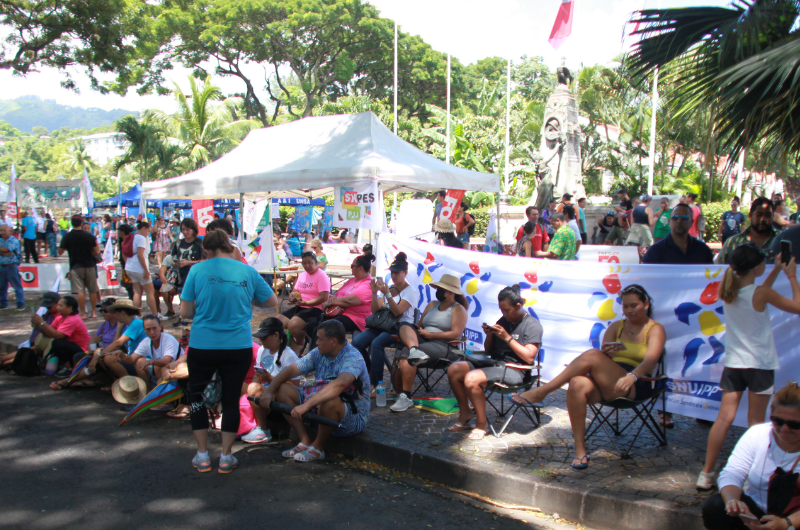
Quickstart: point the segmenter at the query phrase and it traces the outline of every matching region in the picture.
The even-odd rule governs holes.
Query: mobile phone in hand
[[[781,260],[784,264],[788,264],[792,257],[792,242],[788,240],[783,240],[780,242],[781,250]]]
[[[618,341],[613,341],[611,342],[607,342],[603,343],[604,348],[607,345],[615,346],[618,351],[627,350],[626,346],[622,342]]]
[[[753,523],[760,523],[760,520],[756,517],[751,514],[739,513],[738,515],[742,520]]]

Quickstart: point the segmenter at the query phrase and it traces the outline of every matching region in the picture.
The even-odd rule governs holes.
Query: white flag
[[[94,202],[93,191],[91,183],[88,177],[86,168],[84,168],[84,173],[83,180],[85,181],[88,207],[88,212],[91,217],[94,206]]]
[[[498,239],[497,226],[497,222],[494,210],[490,210],[490,220],[487,227],[486,237],[484,251],[489,253],[502,254],[502,248]]]
[[[114,260],[113,253],[112,238],[109,237],[106,243],[102,257],[104,258],[102,263],[105,268],[109,265],[113,265]]]
[[[63,266],[59,265],[57,270],[56,279],[51,287],[50,291],[58,293],[60,288],[61,281],[62,275],[62,267]]]
[[[143,221],[147,221],[147,212],[145,196],[144,191],[142,187],[139,203],[139,214],[142,218]]]
[[[248,263],[258,271],[278,268],[279,264],[274,244],[272,228],[272,223],[269,223],[262,232],[260,236],[260,252],[252,259],[248,259]]]
[[[16,182],[17,178],[14,164],[12,164],[10,181],[9,186],[6,203],[8,204],[16,202]]]

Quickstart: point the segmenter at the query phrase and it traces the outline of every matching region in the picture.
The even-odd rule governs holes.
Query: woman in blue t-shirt
[[[202,402],[202,393],[216,371],[221,382],[222,430],[222,453],[218,469],[219,473],[227,473],[237,466],[237,460],[230,452],[239,428],[239,402],[242,385],[253,362],[253,347],[250,322],[252,318],[251,300],[255,300],[267,307],[277,306],[277,298],[272,290],[254,268],[233,259],[234,248],[224,230],[215,230],[205,236],[203,243],[208,259],[192,267],[184,283],[180,306],[182,319],[193,319],[187,359],[188,366],[191,409],[190,420],[199,450],[192,463],[201,472],[212,471],[212,464],[207,451],[208,415]]]

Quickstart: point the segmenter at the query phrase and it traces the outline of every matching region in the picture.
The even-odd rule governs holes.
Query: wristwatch
[[[788,526],[787,530],[795,530],[795,528],[790,519],[788,518],[790,517],[787,517],[784,519],[789,526]]]

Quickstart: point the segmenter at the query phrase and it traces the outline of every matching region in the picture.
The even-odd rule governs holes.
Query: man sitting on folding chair
[[[519,386],[532,381],[531,366],[537,358],[542,341],[543,329],[541,323],[524,310],[524,300],[520,295],[520,286],[503,288],[497,297],[502,316],[493,327],[483,323],[483,330],[486,336],[484,347],[492,360],[479,361],[474,358],[451,365],[448,370],[449,383],[458,402],[460,413],[457,423],[449,427],[450,432],[470,431],[469,440],[480,440],[487,434],[488,422],[486,411],[486,400],[484,392],[488,384],[498,382],[508,385]],[[475,425],[468,424],[471,417],[469,402],[473,404],[475,411]]]
[[[536,387],[513,398],[518,403],[541,403],[548,394],[568,383],[567,405],[575,443],[576,453],[571,467],[577,469],[587,469],[590,457],[585,448],[586,406],[620,398],[641,401],[656,392],[651,380],[647,380],[661,358],[666,338],[664,327],[652,319],[652,300],[647,292],[641,286],[633,284],[621,291],[623,313],[626,318],[611,324],[605,332],[601,349],[590,349],[578,356],[558,375],[546,384]]]

